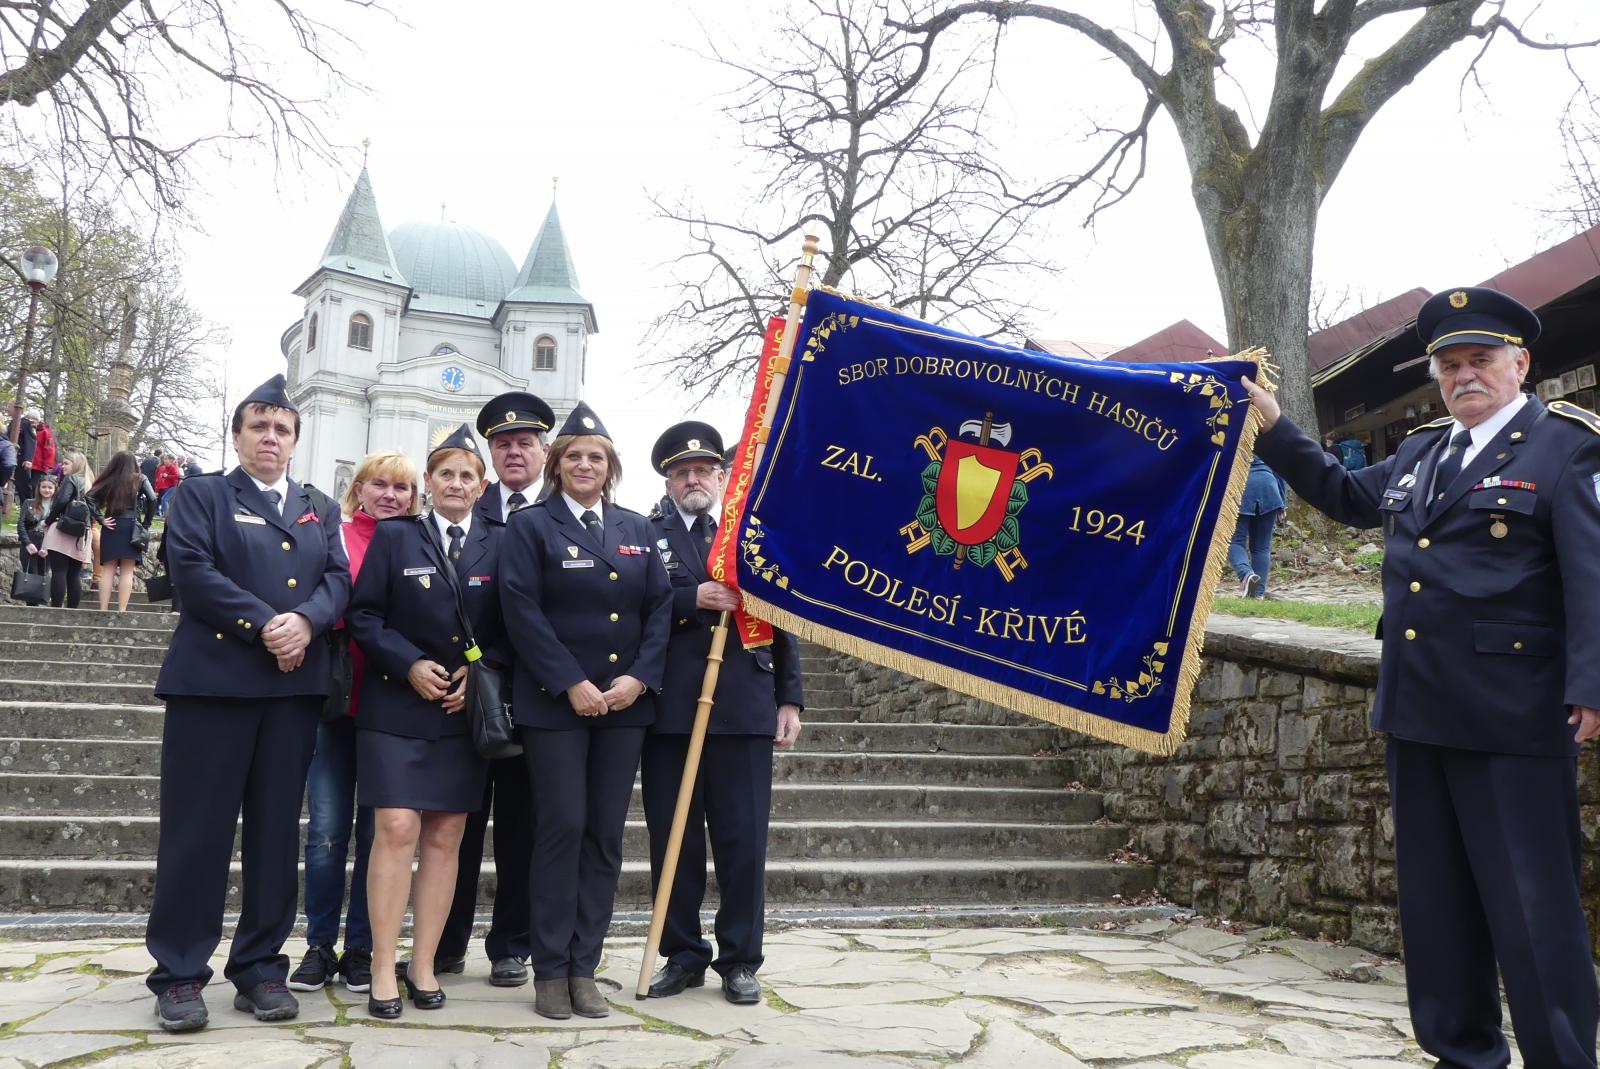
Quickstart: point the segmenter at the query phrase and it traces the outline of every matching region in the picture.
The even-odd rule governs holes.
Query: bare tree
[[[1082,38],[1114,59],[1131,78],[1136,116],[1112,137],[1105,152],[1060,188],[1067,194],[1085,186],[1098,191],[1090,216],[1126,195],[1143,174],[1144,152],[1155,117],[1164,112],[1176,128],[1190,170],[1192,191],[1223,300],[1230,346],[1268,346],[1282,370],[1281,399],[1292,418],[1310,428],[1316,425],[1305,353],[1317,211],[1364,131],[1383,105],[1459,42],[1475,41],[1478,48],[1465,67],[1465,81],[1497,38],[1565,55],[1599,41],[1553,41],[1527,22],[1541,8],[1527,0],[1524,17],[1508,13],[1517,0],[1136,0],[1133,29],[1102,22],[1067,7],[1010,0],[961,0],[930,16],[897,24],[930,44],[965,19],[988,18],[1004,26],[1025,19],[1053,24]],[[1276,67],[1261,123],[1255,133],[1220,93],[1226,52],[1245,40],[1268,47]],[[1364,32],[1378,40],[1393,42],[1362,64],[1348,64],[1353,39]],[[1341,63],[1347,75],[1335,86]]]
[[[981,48],[938,62],[930,46],[888,26],[889,0],[800,0],[784,17],[765,52],[748,60],[712,45],[712,58],[743,76],[743,85],[725,110],[751,154],[760,183],[735,209],[710,209],[685,198],[654,197],[659,217],[682,227],[689,249],[673,262],[677,303],[653,323],[646,343],[664,356],[654,362],[692,390],[705,393],[752,370],[767,316],[787,302],[787,268],[802,232],[822,237],[819,280],[928,320],[986,336],[1023,334],[1030,304],[1015,292],[1027,277],[1048,266],[1030,254],[1025,236],[1043,198],[1015,193],[980,132],[984,110]]]
[[[1565,178],[1561,191],[1562,203],[1548,214],[1558,222],[1572,228],[1586,229],[1600,224],[1600,120],[1596,120],[1592,110],[1585,117],[1571,112],[1564,117],[1562,125],[1565,147]]]
[[[187,160],[196,147],[246,141],[266,144],[276,155],[304,152],[331,159],[331,147],[319,125],[330,91],[354,84],[336,64],[336,54],[346,39],[340,29],[283,0],[6,0],[0,3],[0,120],[13,151],[30,140],[44,140],[73,154],[81,172],[115,174],[154,207],[178,210],[189,183]],[[220,128],[203,135],[162,136],[162,118],[180,101],[213,106]],[[322,84],[305,95],[287,86],[286,62],[297,56],[308,64]],[[346,7],[377,7],[377,0],[341,0]]]

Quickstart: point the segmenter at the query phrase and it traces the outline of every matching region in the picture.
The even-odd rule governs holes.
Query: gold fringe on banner
[[[799,637],[1055,725],[1151,754],[1171,756],[1186,736],[1193,690],[1201,673],[1206,621],[1210,614],[1238,518],[1261,418],[1249,402],[1240,402],[1249,408],[1228,476],[1211,541],[1206,553],[1179,667],[1167,732],[1156,732],[1126,724],[975,675],[810,621],[749,592],[741,589],[745,610]],[[1268,369],[1266,350],[1254,349],[1218,360],[1250,361]]]

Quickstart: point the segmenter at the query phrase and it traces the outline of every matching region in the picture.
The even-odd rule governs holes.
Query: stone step
[[[1041,723],[1031,726],[906,723],[837,722],[813,720],[811,711],[807,710],[803,732],[797,745],[802,751],[827,752],[891,751],[896,752],[940,752],[970,754],[1032,754],[1054,749],[1058,739],[1058,729]]]
[[[775,821],[770,825],[768,853],[770,857],[823,859],[918,858],[1065,858],[1100,859],[1128,842],[1128,828],[1108,823],[1047,824],[915,821]],[[70,858],[149,859],[156,855],[158,820],[156,816],[49,816],[0,817],[0,858],[21,859]],[[629,857],[645,857],[647,849],[647,830],[642,820],[632,820],[625,829],[624,850]],[[488,843],[493,844],[494,821],[489,822]]]
[[[78,642],[37,641],[12,637],[0,640],[0,663],[11,664],[51,661],[89,662],[99,664],[136,664],[159,667],[166,653],[166,644],[141,646],[131,645],[104,645],[86,646]]]
[[[1009,906],[1102,901],[1145,893],[1155,885],[1151,866],[1080,860],[984,860],[866,860],[859,861],[771,860],[765,872],[769,905],[863,905],[1004,903]],[[130,913],[149,910],[156,871],[153,860],[0,860],[0,911]],[[648,908],[650,895],[647,861],[626,858],[614,905],[620,910]],[[479,895],[480,909],[491,905],[495,880],[492,862],[486,862]],[[239,909],[242,879],[236,862],[229,883],[226,909]]]
[[[39,704],[72,703],[96,705],[135,705],[158,704],[153,692],[153,684],[145,683],[130,684],[65,681],[47,678],[33,680],[0,679],[0,703],[34,703]],[[16,674],[13,670],[16,666],[6,666],[9,674]]]
[[[0,625],[26,624],[31,625],[69,625],[77,627],[130,627],[144,629],[172,630],[178,617],[167,612],[141,611],[130,608],[127,612],[105,611],[92,607],[97,604],[86,591],[83,602],[78,609],[35,607],[9,603],[0,603]],[[13,630],[9,625],[4,630]]]
[[[117,683],[153,688],[159,673],[159,663],[143,664],[111,663],[79,660],[65,661],[36,660],[30,664],[30,671],[39,678],[65,682]]]
[[[950,714],[932,711],[922,706],[887,706],[881,703],[859,708],[849,704],[847,699],[836,699],[832,702],[811,704],[811,695],[807,694],[807,708],[803,719],[841,723],[894,723],[917,724],[940,723]],[[1043,722],[1011,711],[985,705],[977,708],[960,710],[960,723],[968,725],[1026,727],[1039,727]]]
[[[29,610],[33,612],[53,614],[43,623],[30,619],[8,630],[9,637],[23,639],[30,642],[71,644],[80,649],[86,649],[98,646],[125,646],[158,647],[164,650],[171,637],[171,627],[152,627],[125,625],[78,624],[58,621],[72,619],[73,610]]]
[[[160,740],[164,720],[163,705],[149,698],[151,704],[99,705],[79,701],[48,704],[35,701],[0,702],[0,737],[18,739],[66,736],[82,740],[111,739]]]
[[[1101,817],[1102,795],[1059,788],[940,786],[902,784],[777,783],[773,787],[773,818],[783,820],[836,820],[843,814],[862,821],[924,819],[971,821],[1081,823]],[[158,812],[158,776],[0,772],[0,813],[37,816],[78,814],[149,815]],[[640,813],[637,785],[631,812]]]
[[[826,784],[843,782],[918,783],[981,787],[1062,787],[1066,782],[1064,762],[1057,759],[1011,755],[778,753],[773,768],[773,783]],[[108,739],[80,738],[0,737],[0,769],[14,773],[61,773],[73,776],[159,776],[162,743],[148,738]]]

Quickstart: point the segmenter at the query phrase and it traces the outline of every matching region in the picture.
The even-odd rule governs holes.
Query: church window
[[[317,340],[318,316],[314,313],[309,319],[307,331],[307,342],[306,347],[308,351],[315,349]]]
[[[542,371],[553,371],[556,367],[556,342],[548,336],[541,336],[535,344],[535,352],[534,369]]]
[[[363,313],[352,314],[349,325],[348,344],[351,348],[367,350],[372,350],[372,321],[370,317]]]

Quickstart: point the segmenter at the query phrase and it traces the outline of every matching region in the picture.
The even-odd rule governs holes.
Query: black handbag
[[[11,598],[32,605],[44,604],[48,599],[48,576],[23,570],[14,573],[11,588]]]
[[[158,602],[170,600],[174,592],[169,575],[163,573],[151,575],[145,579],[146,598],[151,602]]]
[[[466,642],[467,674],[464,713],[468,718],[469,735],[479,755],[490,760],[519,756],[524,750],[517,736],[509,700],[509,687],[501,672],[484,662],[470,624],[459,579],[448,553],[438,540],[437,527],[430,518],[422,517],[426,533],[444,565],[444,571],[455,598],[459,620]]]
[[[329,692],[320,711],[321,721],[336,724],[348,716],[353,684],[353,668],[347,631],[343,628],[329,630],[326,636],[330,649],[330,683]]]
[[[132,532],[130,536],[130,548],[142,559],[148,550],[150,542],[150,530],[134,518]]]

